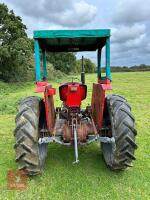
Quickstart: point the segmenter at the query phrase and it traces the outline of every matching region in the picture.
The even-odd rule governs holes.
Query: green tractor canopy
[[[36,70],[36,81],[37,81],[41,80],[40,69],[40,50],[42,51],[44,76],[46,78],[47,74],[46,65],[46,52],[71,52],[90,51],[94,51],[98,50],[97,62],[98,68],[98,78],[101,78],[101,55],[102,49],[105,45],[106,47],[106,78],[110,80],[111,80],[110,69],[110,30],[108,29],[99,29],[95,30],[46,30],[34,31],[35,50]]]

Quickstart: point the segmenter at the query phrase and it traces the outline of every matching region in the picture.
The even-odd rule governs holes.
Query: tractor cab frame
[[[34,31],[34,40],[35,54],[36,76],[36,81],[37,85],[36,92],[43,92],[45,93],[46,115],[47,126],[48,130],[52,129],[54,125],[54,118],[52,121],[52,115],[54,116],[54,111],[49,112],[48,103],[47,99],[51,96],[55,94],[55,89],[49,86],[48,87],[47,77],[46,54],[46,52],[70,52],[93,51],[97,51],[97,83],[93,84],[92,107],[92,115],[98,129],[103,128],[103,112],[104,108],[105,90],[111,90],[111,82],[110,59],[110,29],[103,29],[101,30],[52,30]],[[101,56],[103,47],[105,47],[105,75],[106,76],[102,77],[101,68],[102,70],[101,63]],[[42,78],[41,75],[41,69],[43,69]],[[41,64],[40,57],[42,57],[42,66]],[[50,107],[54,107],[52,104]],[[53,114],[47,114],[52,112]],[[78,99],[77,96],[76,94],[76,99]]]
[[[61,128],[63,137],[63,144],[69,144],[74,143],[75,147],[76,163],[78,159],[77,150],[77,144],[90,142],[96,140],[105,129],[104,124],[103,115],[104,111],[105,95],[105,91],[111,89],[111,83],[110,60],[110,29],[104,29],[102,30],[72,30],[34,31],[35,60],[36,68],[36,84],[37,82],[36,92],[44,92],[44,98],[46,118],[46,130],[51,137],[58,132],[58,125],[61,120],[65,120],[64,124]],[[57,90],[47,83],[47,79],[46,52],[70,52],[93,51],[97,51],[97,83],[93,83],[93,91],[92,95],[91,106],[86,108],[84,111],[81,111],[81,101],[86,98],[87,86],[83,83],[70,82],[62,84],[59,88],[60,98],[63,102],[64,106],[63,108],[55,108],[53,98],[53,94],[54,96]],[[106,76],[102,77],[101,68],[101,56],[103,47],[105,47],[105,61],[106,59],[105,75]],[[81,122],[85,120],[83,116],[88,116],[90,122],[88,123]],[[45,142],[44,138],[40,138],[40,143]],[[42,54],[42,68],[40,59]],[[90,134],[95,134],[92,136],[90,140]],[[82,119],[78,116],[82,115]],[[83,71],[81,77],[83,76]]]
[[[71,52],[92,51],[96,51],[97,49],[97,68],[98,80],[105,80],[103,79],[111,80],[110,61],[110,30],[108,29],[103,29],[99,30],[52,30],[34,31],[34,42],[35,54],[36,76],[36,82],[43,80],[45,80],[47,77],[46,56],[46,52]],[[105,58],[106,62],[105,66],[106,72],[105,70],[106,76],[102,78],[101,71],[101,58],[102,50],[105,45]],[[43,72],[43,79],[41,79],[41,70],[40,53],[42,54]]]

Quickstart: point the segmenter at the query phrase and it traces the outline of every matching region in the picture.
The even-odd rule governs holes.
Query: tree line
[[[130,67],[126,66],[111,66],[111,72],[129,72],[144,71],[150,71],[150,65],[142,64],[138,65],[135,65]],[[102,70],[102,72],[105,72],[105,67],[103,67]]]
[[[15,15],[14,11],[8,9],[7,5],[0,3],[0,79],[7,82],[26,81],[35,80],[34,57],[33,39],[28,38],[26,33],[27,27],[23,23],[21,17]],[[66,74],[75,73],[79,73],[81,69],[81,60],[77,60],[75,53],[68,52],[66,53],[47,53],[47,57],[48,79],[60,78]],[[150,70],[150,66],[145,65],[129,67],[112,67],[112,71],[116,72],[119,71],[143,71]],[[84,62],[85,73],[92,73],[96,72],[96,65],[89,59],[85,57]],[[104,68],[101,69],[104,71]]]

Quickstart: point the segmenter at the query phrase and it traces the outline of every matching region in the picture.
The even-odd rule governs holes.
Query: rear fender
[[[105,91],[107,90],[111,90],[112,88],[110,80],[106,80],[108,79],[104,80],[99,80],[99,82],[98,83],[94,83],[93,85],[92,98],[91,106],[92,110],[92,115],[95,125],[97,129],[98,130],[102,128],[103,126],[103,114],[104,110],[105,96]]]
[[[44,92],[44,102],[45,106],[46,122],[47,128],[50,133],[52,133],[55,125],[55,110],[53,96],[54,95],[56,94],[56,90],[54,87],[53,89],[51,85],[49,85],[47,81],[38,81],[36,85],[36,91],[37,93]]]

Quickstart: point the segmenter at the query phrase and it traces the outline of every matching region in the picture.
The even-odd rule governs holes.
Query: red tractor
[[[40,92],[44,93],[44,98],[42,99],[36,96],[27,97],[21,101],[16,118],[16,128],[14,132],[16,140],[15,148],[16,154],[16,160],[19,165],[19,169],[24,169],[30,175],[37,175],[42,171],[47,154],[47,149],[48,143],[55,142],[64,145],[73,145],[75,153],[75,163],[79,163],[78,150],[78,145],[85,145],[95,141],[100,141],[105,162],[112,170],[123,170],[131,166],[132,159],[135,161],[134,152],[137,147],[135,143],[135,137],[137,133],[134,127],[134,118],[131,112],[131,108],[124,97],[115,94],[107,96],[105,96],[105,91],[112,89],[111,84],[110,61],[110,30],[106,29],[100,30],[58,30],[34,31],[35,58],[36,70],[36,92]],[[57,90],[51,86],[47,81],[46,52],[68,52],[91,51],[97,51],[97,73],[98,71],[97,83],[93,83],[93,88],[91,100],[91,105],[83,109],[81,106],[82,101],[86,99],[87,91],[87,87],[85,84],[84,66],[82,63],[81,82],[66,82],[60,85],[59,90],[60,99],[63,103],[63,106],[55,108],[53,98]],[[101,54],[103,46],[105,46],[106,64],[105,68],[106,72],[104,77],[101,76]],[[43,76],[41,80],[41,69],[43,69]],[[42,68],[40,60],[42,56]]]

